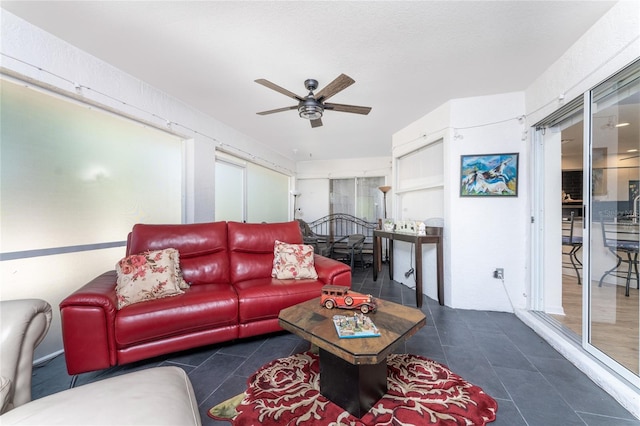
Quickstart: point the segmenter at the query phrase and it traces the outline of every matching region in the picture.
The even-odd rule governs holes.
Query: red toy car
[[[321,305],[328,309],[333,309],[334,307],[348,309],[359,309],[362,313],[375,312],[377,306],[375,300],[372,296],[350,291],[349,287],[334,285],[326,285],[322,287]]]

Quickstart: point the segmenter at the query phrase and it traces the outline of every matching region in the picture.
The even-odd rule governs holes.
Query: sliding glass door
[[[640,213],[639,209],[640,191],[640,67],[635,67],[618,74],[600,85],[585,97],[590,107],[590,145],[586,151],[590,175],[590,230],[589,285],[588,324],[588,347],[593,354],[601,358],[610,358],[616,362],[611,364],[614,369],[637,384],[640,370],[639,350],[640,334],[639,330],[638,263]]]

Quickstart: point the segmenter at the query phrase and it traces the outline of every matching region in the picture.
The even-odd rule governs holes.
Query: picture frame
[[[460,192],[460,197],[517,197],[518,193],[518,185],[519,157],[519,153],[497,153],[499,154],[461,155],[461,169]]]

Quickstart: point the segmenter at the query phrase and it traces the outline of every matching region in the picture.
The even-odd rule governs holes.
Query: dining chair
[[[339,260],[350,263],[351,269],[353,270],[356,257],[358,257],[364,269],[365,265],[363,258],[363,247],[366,236],[362,234],[351,234],[336,240],[331,246],[330,257]]]
[[[631,279],[635,279],[638,287],[640,290],[640,282],[638,270],[638,259],[640,240],[640,224],[636,222],[614,221],[607,221],[601,220],[601,227],[604,246],[616,257],[617,261],[616,265],[612,268],[606,271],[599,280],[599,287],[601,286],[605,277],[609,275],[627,280],[626,281],[625,290],[625,296],[629,296]],[[618,269],[623,263],[627,265],[626,271]]]
[[[563,260],[563,265],[568,265],[570,264],[576,273],[578,285],[581,285],[581,281],[580,270],[582,270],[582,262],[578,259],[577,254],[582,247],[583,243],[582,236],[575,235],[575,212],[572,211],[569,218],[562,218],[562,234],[563,256],[568,256],[569,262]],[[569,251],[564,250],[564,247],[568,247]]]
[[[315,253],[324,256],[329,257],[330,253],[331,245],[327,236],[314,233],[309,226],[308,223],[301,219],[295,219],[298,221],[303,238],[304,245],[305,244],[313,246]]]

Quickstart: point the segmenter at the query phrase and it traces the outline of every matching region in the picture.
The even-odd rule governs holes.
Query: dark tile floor
[[[497,401],[499,406],[496,420],[492,425],[566,426],[575,425],[604,426],[640,425],[640,422],[512,314],[495,312],[460,310],[439,306],[436,301],[426,298],[422,308],[427,317],[427,325],[396,351],[422,355],[447,365],[453,371],[482,388]],[[177,365],[187,371],[193,384],[200,409],[203,425],[229,425],[210,419],[206,414],[209,408],[243,391],[248,377],[262,365],[274,359],[307,350],[309,346],[306,341],[285,332],[266,336],[211,346],[98,372],[81,374],[76,386],[90,382],[140,369],[163,365]],[[370,267],[364,270],[356,268],[353,277],[353,289],[404,305],[415,306],[415,291],[389,279],[385,273],[374,283]],[[34,399],[69,388],[70,380],[65,369],[63,355],[34,368],[33,389]]]

